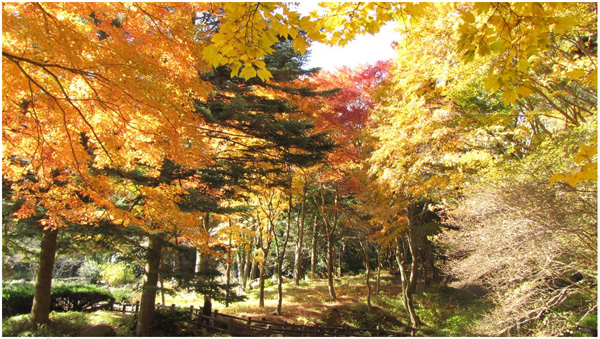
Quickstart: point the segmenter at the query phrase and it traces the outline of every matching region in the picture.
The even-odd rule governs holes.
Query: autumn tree
[[[382,187],[397,197],[391,200],[404,205],[398,211],[407,218],[406,238],[409,251],[413,254],[415,235],[411,226],[424,209],[417,204],[424,199],[449,199],[460,196],[464,188],[478,181],[483,173],[492,172],[503,162],[533,162],[549,140],[558,148],[569,147],[580,165],[578,179],[572,177],[572,185],[586,178],[586,170],[593,170],[595,153],[584,143],[578,152],[562,139],[566,134],[582,142],[594,142],[588,133],[596,129],[582,120],[595,120],[595,107],[583,103],[596,101],[582,74],[593,76],[595,65],[593,56],[576,63],[572,46],[574,32],[558,27],[566,23],[569,13],[583,13],[577,24],[593,29],[595,23],[587,20],[590,7],[576,5],[563,8],[556,17],[548,18],[553,9],[549,7],[537,13],[529,13],[545,7],[538,4],[519,6],[476,4],[475,8],[481,16],[476,18],[469,5],[459,4],[455,10],[445,6],[438,6],[439,11],[460,13],[462,22],[458,27],[450,19],[454,13],[442,16],[421,16],[420,25],[411,27],[397,44],[398,56],[394,63],[390,88],[380,97],[378,106],[374,111],[374,134],[379,142],[371,157],[371,172]],[[526,91],[536,86],[528,84],[540,78],[559,83],[565,92]],[[556,40],[548,41],[537,40],[538,45],[522,42],[549,31],[530,31],[534,22],[555,31]],[[549,66],[552,58],[557,58],[560,52],[562,64],[587,71],[566,74]],[[570,119],[561,104],[564,100],[578,102],[568,110],[584,119]],[[488,48],[471,48],[470,40],[478,42],[492,39]],[[526,18],[522,21],[500,18],[508,13]],[[487,21],[493,25],[475,31],[472,27]],[[511,37],[503,42],[492,40],[498,37],[493,32]],[[539,61],[531,65],[521,59],[525,55]],[[522,168],[512,164],[510,174],[517,175],[513,169]],[[504,52],[513,55],[514,59],[504,59]],[[393,97],[388,95],[391,88],[398,90]],[[499,59],[507,64],[498,70]],[[571,77],[576,74],[582,75],[576,81]],[[477,38],[465,34],[469,29]],[[398,246],[398,253],[407,246]],[[545,191],[543,184],[538,191]]]
[[[191,106],[194,95],[203,95],[207,88],[197,81],[195,70],[206,66],[198,57],[202,47],[196,28],[186,29],[191,23],[186,13],[193,12],[192,6],[184,4],[167,7],[156,4],[58,4],[16,3],[3,5],[3,42],[2,46],[3,78],[3,177],[21,187],[14,188],[26,202],[24,212],[37,204],[47,204],[44,245],[40,258],[45,260],[38,276],[38,285],[46,291],[35,296],[36,303],[41,306],[43,295],[49,299],[50,275],[57,230],[69,221],[103,215],[129,224],[139,223],[133,215],[116,207],[111,198],[115,189],[105,175],[94,173],[99,169],[132,170],[139,162],[159,168],[165,154],[169,154],[177,163],[202,162],[207,154],[204,136],[196,127],[202,123],[194,115],[184,114]],[[47,322],[49,308],[36,306],[33,311],[33,323]]]

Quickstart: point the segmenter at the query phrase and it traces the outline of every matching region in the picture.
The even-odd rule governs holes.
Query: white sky
[[[332,71],[341,66],[353,67],[362,64],[372,64],[380,60],[386,60],[394,57],[394,50],[391,46],[391,42],[398,39],[399,33],[393,30],[394,23],[390,23],[382,28],[380,32],[373,36],[369,34],[363,36],[359,36],[342,48],[343,47],[331,47],[321,43],[313,43],[311,47],[310,62],[305,66],[306,68],[319,67],[328,71]],[[297,10],[301,13],[306,15],[311,11],[318,8],[317,2],[313,1],[301,1]]]

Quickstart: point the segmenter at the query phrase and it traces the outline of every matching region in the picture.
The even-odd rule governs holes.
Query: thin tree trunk
[[[381,250],[376,250],[377,252],[377,270],[376,287],[375,292],[378,296],[379,295],[380,287],[381,267],[382,263],[381,262]]]
[[[259,277],[260,275],[260,273],[256,273],[259,271],[258,263],[255,261],[253,261],[251,267],[250,273],[249,276],[250,280],[253,280]]]
[[[253,267],[253,262],[251,252],[252,254],[252,248],[250,248],[247,253],[246,257],[246,261],[244,273],[242,279],[243,290],[245,291],[247,289],[247,285],[248,279],[250,275],[251,270],[250,272],[251,267]]]
[[[303,243],[304,234],[305,212],[306,198],[306,194],[308,186],[308,182],[305,182],[302,195],[301,212],[299,220],[298,231],[298,237],[296,245],[295,257],[294,266],[294,285],[299,286],[300,277],[301,273],[300,271],[301,265],[301,259]]]
[[[321,215],[325,225],[325,229],[327,244],[327,265],[328,287],[331,300],[337,300],[333,284],[334,264],[335,257],[334,250],[333,235],[338,222],[339,211],[338,210],[338,204],[339,194],[336,189],[334,197],[333,220],[330,224],[325,211],[325,194],[323,185],[321,183],[320,190],[321,205],[318,204],[316,197],[314,197],[315,205],[318,206]]]
[[[257,230],[259,232],[259,236],[254,236],[253,245],[254,243],[254,248],[261,249],[262,251],[262,231],[260,228],[260,218],[257,214],[257,223],[253,225],[252,232],[253,234],[257,234]],[[259,270],[259,263],[255,260],[253,255],[251,263],[252,263],[250,272],[249,279],[252,280],[259,278],[260,274]],[[252,253],[252,248],[249,253]]]
[[[58,229],[44,229],[41,242],[40,249],[39,264],[34,295],[33,304],[31,312],[31,318],[34,328],[39,324],[48,323],[51,304],[51,297],[52,275],[55,262],[57,247]]]
[[[334,260],[333,245],[332,232],[327,232],[327,266],[328,286],[329,294],[331,299],[335,301],[337,298],[334,287],[333,280],[333,270],[334,270],[333,266]]]
[[[164,280],[162,272],[159,276],[160,278],[161,297],[162,305],[166,305],[165,295],[164,290]]]
[[[136,335],[145,337],[150,336],[150,327],[153,321],[153,317],[155,309],[156,292],[160,267],[162,244],[162,240],[159,235],[151,235],[148,249],[147,262],[147,267],[146,280],[143,287],[136,329]]]
[[[311,247],[311,279],[316,279],[316,275],[317,255],[317,245],[318,235],[319,229],[316,214],[315,214],[314,218],[313,227]]]
[[[407,238],[407,242],[411,255],[412,259],[411,264],[411,271],[409,285],[411,294],[416,293],[416,288],[418,276],[418,264],[419,256],[414,245],[414,240],[412,232],[409,226]]]
[[[237,279],[238,285],[238,295],[239,293],[240,295],[244,288],[244,274],[246,270],[246,266],[247,262],[246,252],[245,252],[240,248],[237,253],[238,265],[238,275]]]
[[[342,277],[342,265],[343,257],[346,251],[346,244],[344,241],[340,250],[339,257],[339,268],[338,266],[339,271],[338,276],[341,277]]]
[[[196,258],[195,273],[198,274],[201,270],[202,254],[200,249],[198,247],[196,250]]]
[[[232,237],[230,232],[229,237],[227,252],[227,258],[226,279],[226,289],[225,306],[228,307],[229,305],[230,294],[231,274],[231,268],[232,262],[231,251]],[[231,220],[229,220],[229,225],[231,228]]]
[[[166,305],[164,289],[164,279],[163,275],[164,269],[164,262],[162,254],[161,253],[160,260],[160,270],[159,277],[160,287],[161,301],[163,306]]]
[[[366,280],[367,294],[367,298],[368,310],[372,312],[371,295],[371,290],[370,279],[371,269],[369,261],[368,253],[366,245],[361,241],[360,241],[362,257],[363,259],[363,263],[366,269]]]
[[[259,227],[259,241],[260,247],[263,253],[264,262],[260,264],[260,278],[259,283],[260,287],[259,292],[259,307],[264,307],[265,301],[264,302],[265,297],[264,292],[265,286],[266,264],[267,266],[268,253],[270,246],[272,240],[268,240],[265,247],[263,247],[263,239],[262,228]],[[260,224],[260,219],[258,219],[258,220]]]
[[[366,278],[367,294],[367,298],[368,310],[371,311],[372,311],[371,297],[371,290],[370,279],[371,269],[369,264],[367,261],[366,266]]]
[[[261,308],[265,306],[264,296],[264,292],[265,284],[264,285],[265,279],[265,270],[266,262],[263,264],[261,264],[260,271],[259,290],[259,307],[261,307]]]
[[[282,277],[282,268],[288,242],[290,233],[291,225],[292,198],[292,196],[290,193],[288,204],[288,213],[286,234],[284,242],[282,247],[278,246],[278,242],[275,234],[273,234],[274,238],[276,242],[277,256],[277,266],[278,288],[278,302],[276,312],[277,315],[281,315],[282,307],[283,296],[282,285],[283,280]]]
[[[411,324],[412,327],[416,328],[420,325],[420,321],[414,309],[410,279],[405,265],[407,264],[408,250],[411,248],[408,236],[406,240],[402,239],[396,239],[397,247],[396,256],[400,271],[401,277],[403,303],[409,315]]]

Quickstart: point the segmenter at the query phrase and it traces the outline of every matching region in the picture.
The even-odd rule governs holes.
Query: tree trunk
[[[418,265],[419,255],[415,249],[414,242],[413,233],[409,227],[407,238],[407,244],[412,258],[411,265],[411,271],[409,285],[411,294],[416,293],[416,288],[418,276]]]
[[[164,280],[163,273],[165,269],[164,265],[164,261],[162,255],[160,257],[160,268],[159,279],[160,287],[161,301],[163,306],[166,305],[164,289]]]
[[[292,198],[292,197],[290,193],[288,204],[287,226],[285,239],[283,244],[280,248],[274,229],[273,230],[273,238],[275,239],[277,252],[277,267],[278,289],[278,302],[276,312],[277,315],[281,315],[282,307],[283,296],[282,285],[283,280],[282,277],[282,268],[288,242],[290,233],[291,225]]]
[[[409,315],[411,324],[412,327],[416,328],[420,325],[420,321],[414,309],[413,299],[412,296],[413,292],[411,288],[411,284],[408,272],[406,267],[407,263],[408,252],[411,247],[409,237],[405,239],[400,238],[395,240],[397,245],[396,257],[400,271],[403,303]]]
[[[311,279],[316,279],[316,275],[317,255],[317,247],[318,233],[319,229],[316,214],[314,217],[313,227],[311,247]]]
[[[261,307],[261,308],[265,306],[264,298],[265,278],[266,262],[263,264],[261,264],[260,271],[259,290],[259,307]]]
[[[380,287],[381,267],[382,263],[381,262],[381,250],[377,250],[377,272],[376,285],[375,292],[378,296],[379,295]]]
[[[264,247],[262,230],[259,226],[259,244],[261,249],[263,253],[264,262],[260,264],[260,273],[259,288],[260,286],[259,293],[259,307],[264,307],[264,296],[265,282],[266,268],[268,256],[268,253],[272,239],[267,241],[266,247]]]
[[[198,274],[201,270],[201,266],[202,256],[201,252],[199,248],[196,248],[196,256],[195,269],[195,273]]]
[[[299,221],[298,230],[298,237],[296,245],[295,257],[294,266],[294,285],[299,286],[300,277],[301,273],[300,271],[301,265],[301,259],[303,243],[304,234],[305,212],[306,194],[308,185],[306,181],[303,188],[301,210]]]
[[[328,287],[329,293],[331,300],[337,300],[337,297],[335,293],[333,281],[333,277],[334,271],[333,264],[335,259],[334,255],[333,235],[331,232],[327,232],[327,237],[326,235],[327,243],[327,265]]]
[[[253,280],[259,277],[260,277],[259,269],[258,264],[256,261],[253,261],[251,267],[250,273],[249,276],[250,280]]]
[[[51,303],[51,297],[52,275],[56,256],[57,246],[58,229],[44,229],[41,242],[40,249],[39,264],[32,308],[31,313],[31,318],[34,329],[39,324],[48,323]]]
[[[153,321],[153,317],[155,309],[155,302],[157,286],[161,260],[162,240],[159,235],[151,235],[148,249],[147,260],[147,267],[146,280],[143,286],[136,330],[136,336],[150,336],[150,327]]]
[[[367,294],[367,298],[368,310],[372,312],[371,296],[371,292],[370,279],[371,269],[369,261],[368,252],[368,250],[366,246],[363,242],[364,241],[360,241],[361,249],[361,254],[366,271],[366,280]]]
[[[341,277],[342,277],[342,265],[343,257],[346,251],[346,244],[344,241],[340,250],[339,257],[339,268],[338,266],[339,271],[338,276]]]
[[[371,311],[372,311],[371,297],[371,290],[370,279],[371,269],[369,264],[368,261],[365,263],[366,269],[366,280],[367,294],[367,298],[368,310]]]
[[[166,305],[165,295],[164,290],[164,280],[162,272],[159,276],[160,277],[161,301],[163,306]]]
[[[242,284],[244,292],[247,288],[247,285],[248,279],[250,275],[251,270],[250,270],[252,266],[253,268],[252,252],[252,248],[250,248],[247,253],[246,257],[246,261],[244,273],[242,277]]]
[[[338,209],[339,193],[336,189],[334,197],[333,220],[330,224],[325,211],[325,194],[323,185],[321,183],[320,190],[321,205],[317,203],[316,197],[314,197],[315,203],[319,208],[324,223],[327,243],[327,271],[329,292],[331,300],[337,300],[333,284],[334,264],[335,259],[333,237],[338,221],[339,213]]]
[[[239,295],[245,288],[245,284],[244,280],[246,279],[246,267],[248,262],[247,259],[247,253],[241,248],[240,248],[237,253],[238,263],[238,275],[237,279],[238,285],[238,289]]]
[[[232,262],[231,251],[232,237],[230,232],[227,252],[227,256],[226,277],[226,289],[225,306],[228,307],[229,305],[230,294],[231,276],[231,270]],[[229,225],[231,228],[231,220],[229,220]]]

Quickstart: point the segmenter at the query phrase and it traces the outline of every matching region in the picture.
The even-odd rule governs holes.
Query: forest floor
[[[408,317],[400,298],[401,291],[399,277],[382,271],[379,294],[375,294],[375,275],[371,278],[372,290],[372,310],[369,311],[366,299],[367,293],[364,274],[348,275],[333,279],[337,300],[333,302],[329,296],[327,279],[302,280],[299,286],[294,286],[293,281],[289,279],[284,279],[283,292],[282,315],[276,315],[277,299],[277,286],[274,281],[266,280],[265,293],[265,308],[259,307],[258,295],[259,287],[246,291],[246,301],[233,303],[228,307],[218,302],[213,302],[213,310],[217,309],[221,313],[239,316],[265,318],[269,320],[304,325],[336,326],[348,326],[358,328],[374,328],[379,325],[388,330],[407,332]],[[424,286],[420,284],[415,295],[416,310],[424,324],[419,334],[434,336],[447,336],[474,335],[468,328],[469,324],[489,307],[485,299],[462,290],[444,288],[440,289],[438,285]],[[202,296],[196,296],[192,294],[179,294],[173,297],[165,296],[165,303],[187,307],[191,305],[202,306],[203,302]]]
[[[354,275],[347,275],[334,279],[337,301],[330,300],[326,279],[302,280],[299,286],[294,286],[292,281],[286,278],[283,289],[282,315],[275,315],[277,303],[277,284],[270,280],[266,280],[265,297],[265,308],[258,307],[258,287],[247,291],[245,301],[233,303],[228,307],[218,302],[213,302],[213,309],[225,314],[265,318],[271,321],[305,325],[314,325],[334,327],[343,326],[372,329],[378,326],[388,330],[408,332],[408,318],[401,301],[399,277],[382,271],[379,294],[375,294],[375,275],[371,280],[373,288],[372,299],[372,307],[370,311],[366,301],[367,293],[364,274]],[[415,298],[416,310],[423,324],[417,334],[427,336],[477,336],[481,334],[470,331],[470,325],[487,310],[490,304],[480,295],[471,291],[442,287],[435,284],[427,286],[419,284]],[[91,324],[106,323],[116,328],[118,336],[127,336],[133,324],[133,317],[104,311],[99,311],[91,313],[73,312],[51,314],[52,325],[39,331],[31,332],[27,325],[28,315],[22,315],[3,320],[2,336],[71,336]],[[173,296],[165,295],[165,301],[167,305],[175,304],[181,307],[202,306],[204,297],[190,293],[179,293]],[[157,302],[161,301],[160,293],[157,297]]]
[[[276,315],[277,299],[277,287],[276,282],[269,279],[265,280],[265,307],[259,307],[258,286],[245,292],[247,299],[241,302],[231,303],[228,308],[222,303],[213,301],[213,309],[226,314],[264,318],[271,320],[303,325],[309,325],[367,327],[374,327],[378,325],[364,321],[368,308],[366,301],[367,291],[365,285],[364,274],[355,276],[346,276],[334,279],[334,283],[337,300],[333,301],[329,296],[327,279],[301,280],[300,286],[294,286],[292,279],[284,279],[283,292],[282,315]],[[202,296],[191,293],[172,296],[164,296],[166,305],[174,304],[185,307],[194,306],[202,306],[203,302]],[[388,275],[381,279],[380,295],[394,296],[401,291],[389,281],[393,278]],[[378,299],[373,291],[372,298],[374,313],[378,313],[378,306],[374,301]],[[389,324],[399,329],[403,323],[403,319]],[[387,321],[394,317],[383,315]],[[352,316],[354,312],[356,316]]]

